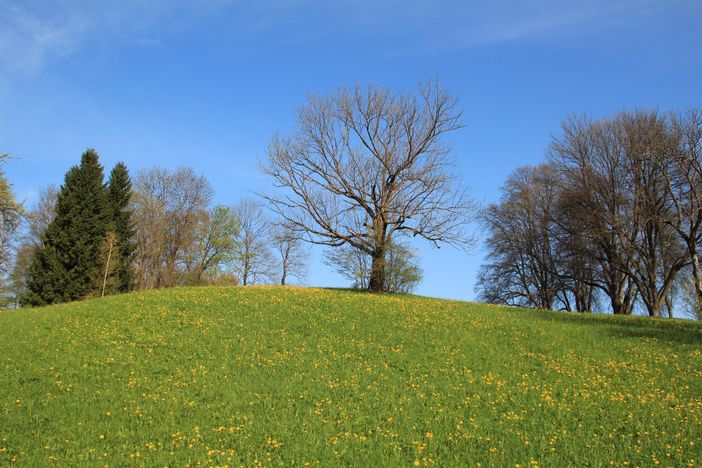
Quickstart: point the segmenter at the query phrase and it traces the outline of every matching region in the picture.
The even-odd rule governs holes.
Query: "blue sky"
[[[108,171],[116,161],[124,161],[132,171],[156,165],[168,167],[189,166],[212,181],[218,203],[232,204],[251,192],[265,190],[271,183],[257,170],[257,160],[264,158],[267,142],[277,130],[284,134],[293,127],[294,109],[304,103],[308,93],[329,92],[345,85],[372,82],[395,89],[414,90],[419,81],[439,76],[446,87],[460,96],[467,127],[450,135],[458,167],[476,198],[487,203],[499,197],[499,186],[516,166],[538,163],[562,119],[570,113],[587,113],[597,117],[632,108],[684,109],[702,104],[702,3],[698,0],[601,0],[579,1],[542,0],[474,2],[464,1],[235,1],[221,0],[0,1],[0,150],[17,156],[6,168],[19,196],[31,205],[39,188],[50,183],[60,184],[67,169],[77,162],[86,146],[97,149]],[[479,246],[471,256],[447,247],[437,250],[425,245],[421,249],[425,277],[418,294],[472,300],[476,274],[483,255]],[[319,262],[315,251],[308,282],[313,285],[344,285],[345,281]]]

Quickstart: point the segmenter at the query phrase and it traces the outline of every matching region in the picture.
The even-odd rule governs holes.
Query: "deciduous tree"
[[[687,254],[691,269],[691,278],[686,283],[686,297],[693,293],[697,298],[687,302],[697,304],[697,313],[702,317],[702,279],[702,267],[700,263],[700,245],[702,241],[702,109],[693,109],[686,112],[671,116],[671,130],[675,146],[674,150],[661,163],[663,183],[670,201],[670,207],[666,221],[677,234]]]
[[[51,184],[39,190],[38,200],[27,214],[27,220],[28,224],[27,228],[26,239],[31,245],[37,246],[42,245],[47,226],[54,220],[59,190],[57,186]]]
[[[298,234],[290,226],[283,223],[279,223],[273,227],[271,238],[279,274],[280,285],[287,285],[292,276],[299,282],[306,278],[309,253],[303,244]]]
[[[487,262],[482,265],[479,273],[477,290],[481,298],[488,302],[551,309],[558,304],[563,305],[567,303],[567,288],[561,274],[562,260],[554,230],[554,215],[560,192],[555,167],[544,164],[536,167],[523,167],[514,171],[502,188],[503,194],[499,202],[486,207],[482,219],[487,232]]]
[[[398,293],[410,293],[418,286],[422,279],[422,272],[416,250],[407,245],[391,241],[387,249],[385,292]],[[324,252],[324,262],[345,278],[352,282],[352,287],[356,289],[367,289],[370,280],[372,261],[371,256],[362,251],[355,249],[349,245],[330,249]]]
[[[467,224],[474,219],[476,205],[467,195],[459,177],[451,172],[453,156],[444,139],[445,135],[462,127],[462,115],[456,98],[436,83],[419,86],[418,96],[394,92],[375,86],[339,91],[331,95],[310,97],[307,104],[297,112],[297,129],[289,137],[274,137],[269,146],[268,160],[262,167],[282,192],[266,195],[272,209],[296,230],[304,232],[306,241],[333,247],[347,245],[364,253],[372,259],[368,288],[373,291],[384,291],[388,244],[395,238],[404,235],[422,238],[437,246],[445,244],[466,248],[473,244],[473,239],[466,231]]]
[[[222,272],[222,268],[234,260],[237,250],[237,237],[239,233],[239,223],[232,208],[218,205],[210,210],[199,226],[190,252],[186,257],[186,274],[188,278],[187,283],[194,284],[202,284],[206,282],[216,282],[216,276]]]
[[[18,230],[21,223],[23,212],[22,205],[16,201],[11,185],[5,173],[4,165],[9,155],[0,155],[0,276],[4,276],[10,270],[14,245],[17,238]]]
[[[207,211],[213,195],[213,190],[205,177],[196,175],[192,168],[181,168],[171,172],[160,167],[139,172],[134,182],[134,191],[131,208],[136,229],[135,238],[136,243],[135,262],[137,289],[148,289],[174,286],[182,282],[185,270],[184,266],[188,255],[197,239],[198,229],[207,216]]]
[[[244,286],[255,284],[275,278],[275,260],[271,250],[271,225],[265,214],[262,206],[254,200],[248,199],[243,199],[233,209],[239,226],[239,230],[236,240],[236,245],[232,267]]]
[[[636,287],[631,274],[636,253],[635,245],[639,235],[639,228],[634,197],[635,190],[632,177],[632,161],[621,148],[621,136],[617,125],[610,118],[595,122],[585,117],[569,117],[562,125],[561,135],[555,137],[548,151],[549,158],[563,173],[563,178],[568,181],[569,189],[578,196],[570,201],[570,214],[578,217],[577,224],[586,231],[591,242],[586,244],[593,249],[590,253],[597,269],[594,283],[609,299],[614,314],[629,314],[633,312],[636,295]]]

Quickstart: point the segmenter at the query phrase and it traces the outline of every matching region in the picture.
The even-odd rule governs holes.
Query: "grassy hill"
[[[472,465],[519,466],[589,464],[696,466],[702,464],[702,325],[691,322],[544,312],[405,296],[376,296],[346,291],[293,288],[259,287],[251,288],[200,288],[153,291],[32,310],[0,313],[0,463],[84,465],[227,465]]]

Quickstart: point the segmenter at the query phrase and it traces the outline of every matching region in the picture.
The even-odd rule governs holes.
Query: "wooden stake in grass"
[[[107,239],[109,248],[108,253],[104,274],[102,288],[101,297],[105,296],[106,285],[109,269],[112,251],[115,238],[115,232],[110,232]]]

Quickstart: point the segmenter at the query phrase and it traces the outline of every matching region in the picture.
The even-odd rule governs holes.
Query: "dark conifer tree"
[[[55,218],[48,226],[44,235],[43,244],[37,248],[30,270],[30,279],[27,292],[22,302],[29,305],[41,305],[76,300],[97,294],[101,279],[100,275],[103,265],[101,251],[107,232],[110,216],[107,189],[103,183],[104,175],[97,153],[89,148],[82,156],[80,166],[71,168],[66,174],[64,184],[59,192]]]
[[[117,292],[127,292],[133,289],[134,275],[132,263],[135,247],[133,241],[134,229],[129,208],[132,187],[130,177],[126,165],[120,161],[112,170],[108,184],[108,194],[111,214],[112,228],[115,234],[116,244],[115,267],[112,273],[115,278],[114,284]]]

